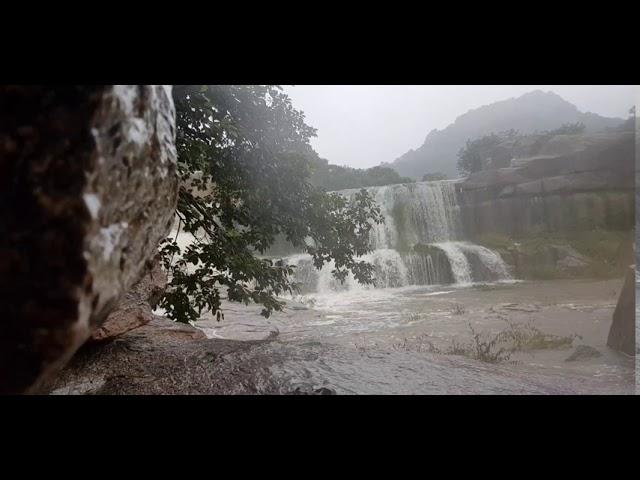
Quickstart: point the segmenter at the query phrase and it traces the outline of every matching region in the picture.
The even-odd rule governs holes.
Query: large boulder
[[[598,350],[593,347],[586,345],[578,345],[575,349],[570,356],[565,359],[566,362],[571,362],[575,361],[584,360],[601,357],[602,355]]]
[[[607,345],[616,350],[629,355],[635,355],[635,337],[636,333],[635,322],[636,311],[635,310],[635,266],[631,266],[628,270],[622,290],[619,297],[618,302],[613,315],[613,319],[608,336]]]
[[[0,326],[0,393],[35,393],[73,354],[102,323],[119,299],[140,277],[147,261],[155,255],[157,243],[167,234],[173,219],[177,196],[175,133],[175,114],[170,87],[141,85],[89,86],[6,86],[0,86],[0,310],[4,314]]]

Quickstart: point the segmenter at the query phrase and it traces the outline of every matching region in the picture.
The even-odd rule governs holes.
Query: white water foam
[[[468,260],[461,247],[461,242],[440,242],[438,243],[434,243],[433,245],[445,252],[449,261],[454,279],[456,284],[470,284],[472,281],[471,268]]]

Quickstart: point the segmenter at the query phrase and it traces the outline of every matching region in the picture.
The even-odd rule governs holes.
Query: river
[[[566,394],[630,394],[635,392],[635,361],[606,347],[606,340],[623,279],[591,280],[518,281],[498,253],[470,241],[462,223],[454,180],[369,188],[386,220],[371,231],[372,252],[363,258],[375,266],[376,286],[361,286],[350,276],[341,284],[331,275],[332,263],[316,271],[308,255],[294,251],[285,244],[277,244],[270,255],[296,266],[296,280],[302,284],[301,294],[288,298],[285,310],[265,319],[259,315],[261,307],[223,302],[224,320],[219,322],[208,314],[195,324],[211,338],[266,341],[258,353],[270,359],[273,376],[304,391],[322,388],[338,393],[376,394],[517,393]],[[515,331],[513,339],[532,334],[522,345],[496,340],[491,347],[487,343]],[[574,361],[566,361],[579,345],[591,355]],[[352,190],[339,192],[349,198],[356,193]],[[500,355],[499,348],[511,349]],[[485,347],[487,354],[476,354]]]
[[[283,381],[307,389],[327,388],[342,394],[523,394],[633,394],[635,390],[635,366],[633,360],[606,347],[607,334],[622,280],[572,280],[481,284],[461,287],[443,286],[427,286],[372,289],[365,294],[346,291],[332,295],[309,295],[289,302],[286,309],[266,319],[259,315],[260,307],[224,303],[225,319],[220,322],[209,316],[196,323],[209,337],[246,340],[270,339],[261,348],[261,354],[274,360],[273,374]],[[489,363],[464,356],[431,352],[430,343],[443,350],[454,340],[464,343],[472,340],[469,324],[478,333],[489,336],[505,329],[505,318],[518,325],[530,324],[548,334],[558,336],[579,335],[570,344],[559,347],[514,352],[507,361]],[[579,344],[596,348],[601,356],[571,362],[565,361]]]

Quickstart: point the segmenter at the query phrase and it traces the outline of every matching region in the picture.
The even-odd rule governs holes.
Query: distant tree
[[[189,85],[174,87],[177,123],[176,143],[181,184],[177,209],[180,230],[193,235],[187,246],[179,245],[175,237],[164,240],[162,251],[164,264],[170,275],[170,281],[160,304],[170,318],[182,322],[196,321],[204,310],[220,315],[221,293],[230,301],[261,303],[264,317],[284,307],[278,295],[297,290],[292,276],[295,267],[260,257],[279,235],[310,254],[317,269],[333,259],[335,266],[332,274],[342,282],[350,271],[360,283],[372,283],[374,267],[358,258],[371,251],[368,234],[374,224],[382,221],[379,209],[366,190],[359,191],[352,202],[337,194],[328,194],[309,183],[313,153],[309,140],[316,132],[304,122],[304,114],[294,109],[288,96],[275,86],[252,86]]]
[[[364,187],[371,186],[381,186],[393,184],[414,182],[411,178],[401,177],[396,171],[391,168],[379,166],[377,166],[364,170],[363,177],[365,185],[361,185]]]
[[[446,175],[440,172],[437,172],[433,173],[427,173],[423,175],[422,180],[423,181],[434,181],[447,180],[448,178]]]
[[[343,166],[329,164],[327,160],[317,157],[311,161],[312,167],[312,174],[309,181],[314,185],[326,191],[334,191],[346,189],[371,187],[413,182],[413,178],[401,177],[394,169],[384,166],[378,166],[367,169],[359,169]]]
[[[543,132],[543,134],[551,136],[556,135],[566,135],[579,134],[584,133],[586,127],[584,123],[580,122],[575,123],[565,123],[560,127],[556,129]]]
[[[478,172],[482,169],[482,162],[487,156],[488,151],[502,142],[503,138],[495,133],[491,134],[475,140],[467,140],[465,146],[459,151],[458,156],[457,168],[461,174],[466,175]]]
[[[457,167],[459,172],[464,175],[468,175],[482,170],[484,160],[492,156],[497,146],[506,141],[514,139],[519,135],[519,131],[514,129],[508,130],[490,134],[475,140],[467,140],[465,145],[458,153]]]

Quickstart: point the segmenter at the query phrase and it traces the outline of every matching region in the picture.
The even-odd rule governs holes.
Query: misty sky
[[[305,112],[307,123],[317,129],[318,137],[312,140],[315,151],[334,164],[365,168],[377,165],[384,161],[390,162],[410,149],[421,146],[427,134],[434,128],[441,129],[453,122],[455,118],[471,109],[497,101],[519,96],[533,90],[553,91],[575,105],[582,111],[590,111],[605,116],[627,118],[630,106],[636,104],[637,86],[506,85],[455,86],[415,85],[382,86],[374,85],[299,85],[284,87],[296,108]]]

